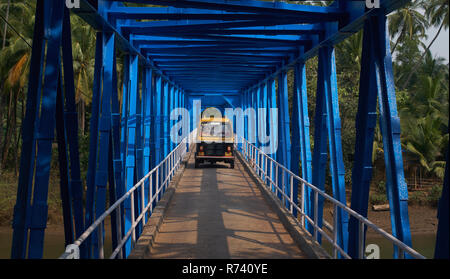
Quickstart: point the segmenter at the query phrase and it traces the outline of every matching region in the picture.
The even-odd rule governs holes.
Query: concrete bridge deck
[[[297,245],[265,198],[256,184],[240,161],[236,160],[235,169],[230,169],[228,164],[203,165],[195,170],[193,156],[191,156],[181,177],[175,192],[168,205],[158,231],[146,253],[136,257],[136,253],[129,255],[133,258],[230,258],[234,259],[245,258],[307,258],[306,254]],[[147,226],[141,237],[145,239],[149,233]],[[138,242],[138,246],[145,242]],[[155,234],[154,229],[150,234]]]

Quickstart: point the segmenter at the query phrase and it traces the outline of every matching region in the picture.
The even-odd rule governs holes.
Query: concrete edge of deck
[[[264,183],[256,174],[250,166],[243,158],[241,152],[236,152],[238,158],[243,166],[262,193],[262,195],[269,205],[276,213],[282,223],[297,245],[309,258],[316,259],[330,259],[330,257],[324,249],[318,244],[312,238],[303,228],[299,226],[297,222],[287,209],[283,207],[280,201],[276,198],[273,195],[264,184]]]
[[[176,189],[179,183],[187,165],[193,149],[190,147],[191,151],[182,160],[180,168],[176,173],[173,178],[166,190],[161,200],[157,204],[153,211],[151,217],[148,222],[144,227],[143,231],[136,244],[134,248],[130,253],[127,259],[142,259],[149,255],[152,246],[159,231],[160,227],[163,222],[165,215]]]

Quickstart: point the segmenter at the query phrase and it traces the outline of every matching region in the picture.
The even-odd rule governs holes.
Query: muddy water
[[[412,248],[427,258],[431,259],[434,257],[435,243],[436,234],[432,233],[428,233],[426,234],[412,235]],[[393,246],[390,241],[383,237],[377,237],[368,237],[366,243],[369,244],[377,244],[380,248],[380,257],[383,259],[392,259],[393,255]]]
[[[44,241],[44,254],[43,258],[48,259],[54,259],[59,257],[64,251],[64,235],[62,229],[52,229],[46,231],[46,235]],[[435,246],[435,233],[422,233],[424,234],[412,235],[412,247],[418,252],[428,258],[433,258]],[[383,259],[391,259],[393,254],[393,247],[390,241],[382,237],[374,236],[368,236],[365,244],[377,244],[380,248],[380,257]],[[9,228],[0,228],[0,259],[10,259],[12,236],[12,230]],[[107,232],[105,240],[105,257],[107,257],[111,252],[110,244],[111,240],[109,232],[108,234]],[[330,246],[324,243],[326,250],[331,251]]]
[[[62,228],[53,228],[46,230],[44,241],[44,250],[43,259],[57,259],[63,253],[65,249],[64,240],[64,233]],[[10,259],[11,254],[12,232],[11,228],[0,227],[0,259]],[[107,232],[105,236],[105,257],[108,257],[111,253],[111,241],[110,232]]]
[[[435,243],[436,233],[420,233],[422,234],[412,235],[412,248],[420,254],[428,259],[432,259],[434,257]],[[392,242],[381,236],[367,236],[366,241],[366,246],[370,244],[376,244],[380,249],[380,259],[393,259],[393,246]],[[332,253],[331,244],[324,241],[323,246],[330,255]]]

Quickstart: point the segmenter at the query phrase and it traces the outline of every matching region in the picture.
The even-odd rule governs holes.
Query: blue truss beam
[[[221,10],[231,12],[242,12],[255,13],[276,16],[304,17],[324,21],[334,21],[339,19],[345,15],[341,9],[334,7],[325,7],[304,5],[288,4],[281,2],[268,2],[252,0],[242,1],[210,0],[187,1],[179,0],[175,1],[169,0],[130,0],[129,2],[176,7],[181,8],[192,8],[212,10]]]

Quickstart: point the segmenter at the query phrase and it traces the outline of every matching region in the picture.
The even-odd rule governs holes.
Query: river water
[[[64,234],[62,229],[57,230],[50,230],[46,231],[44,239],[44,250],[43,259],[55,259],[59,258],[65,249],[64,240]],[[11,253],[12,233],[12,229],[8,228],[0,228],[0,259],[10,259]],[[109,256],[112,253],[110,232],[105,233],[105,258]]]
[[[44,254],[43,258],[48,259],[54,259],[59,257],[64,251],[64,235],[62,230],[53,231],[49,229],[46,233],[44,241]],[[426,233],[428,234],[412,235],[413,248],[418,252],[428,258],[433,258],[435,246],[435,233]],[[374,237],[368,236],[365,244],[377,244],[380,248],[380,255],[381,259],[391,259],[393,254],[393,245],[386,239],[378,236]],[[10,257],[12,237],[12,230],[9,228],[2,228],[0,231],[0,259],[9,259]],[[108,232],[105,241],[105,256],[107,257],[111,252],[110,245],[106,245],[110,242],[110,236]],[[326,250],[331,251],[330,246],[325,243]]]

